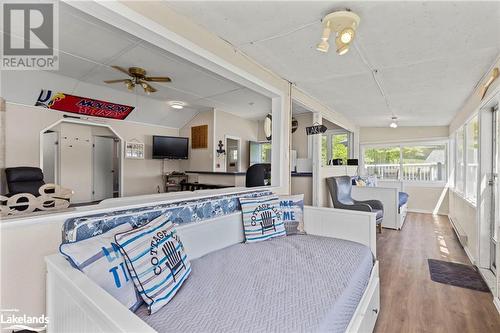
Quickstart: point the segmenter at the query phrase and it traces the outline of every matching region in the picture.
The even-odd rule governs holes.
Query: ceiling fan
[[[127,69],[119,66],[112,65],[111,67],[123,73],[127,74],[130,78],[125,79],[111,80],[105,80],[104,82],[108,84],[123,82],[128,89],[131,90],[137,85],[141,86],[146,94],[148,95],[157,91],[157,90],[147,82],[171,82],[171,79],[168,77],[150,77],[146,76],[146,70],[142,68],[138,67],[131,67]]]

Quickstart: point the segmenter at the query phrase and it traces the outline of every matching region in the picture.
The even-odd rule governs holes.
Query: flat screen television
[[[153,136],[153,159],[188,159],[188,148],[189,138],[183,137],[161,136]]]

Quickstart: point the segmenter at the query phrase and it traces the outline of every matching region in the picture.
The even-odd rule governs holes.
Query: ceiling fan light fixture
[[[181,101],[172,101],[168,102],[168,103],[171,108],[178,109],[183,109],[185,106],[187,104]]]
[[[128,90],[133,90],[133,89],[135,86],[135,84],[130,80],[125,81],[124,83]]]

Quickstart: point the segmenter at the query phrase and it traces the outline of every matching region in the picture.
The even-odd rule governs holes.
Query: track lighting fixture
[[[354,39],[356,29],[358,26],[361,18],[355,13],[348,11],[338,11],[326,15],[322,20],[324,27],[320,43],[317,45],[316,49],[321,52],[328,52],[329,46],[328,40],[332,31],[335,33],[336,54],[342,55],[346,54],[349,50],[350,45]]]
[[[328,40],[331,32],[330,25],[330,21],[326,22],[326,23],[322,33],[321,42],[318,44],[316,49],[321,52],[328,52],[329,46]]]

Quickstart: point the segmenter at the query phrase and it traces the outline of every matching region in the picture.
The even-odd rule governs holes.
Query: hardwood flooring
[[[444,332],[456,333],[476,332],[481,333],[500,332],[500,316],[493,303],[491,294],[433,282],[430,278],[427,261],[428,258],[471,264],[455,236],[447,217],[425,214],[409,213],[402,231],[384,229],[382,234],[377,234],[377,252],[380,265],[381,293],[381,310],[375,329],[375,333],[402,333],[425,332],[439,333]]]

